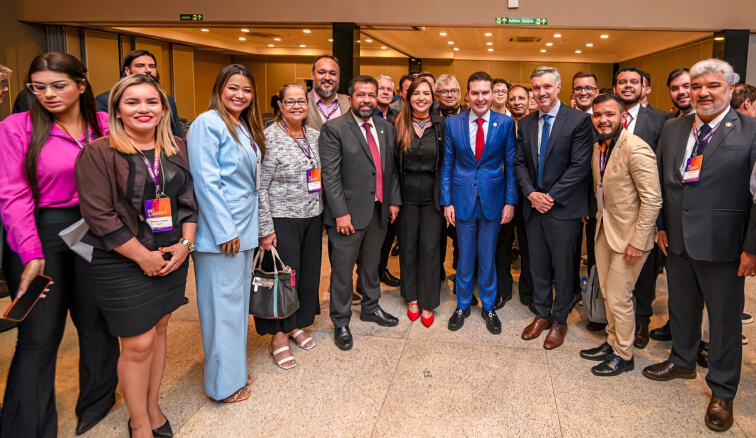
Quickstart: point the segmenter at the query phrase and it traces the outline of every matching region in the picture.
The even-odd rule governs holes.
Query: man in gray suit
[[[348,97],[345,95],[336,93],[340,78],[340,69],[336,58],[329,55],[323,55],[317,57],[313,63],[311,75],[313,82],[313,88],[308,94],[308,108],[307,127],[314,129],[319,131],[324,123],[332,119],[335,119],[349,111],[350,105]]]
[[[691,99],[696,110],[696,116],[672,119],[667,122],[658,146],[657,157],[663,193],[663,207],[657,223],[659,230],[658,245],[667,255],[669,309],[673,348],[668,360],[646,368],[642,374],[649,379],[664,381],[678,378],[695,379],[696,373],[695,363],[698,352],[704,304],[708,312],[710,335],[707,382],[713,393],[705,417],[706,426],[720,432],[729,429],[733,422],[733,403],[740,379],[742,356],[741,336],[742,332],[741,316],[744,302],[744,276],[756,276],[756,211],[749,187],[751,171],[756,161],[756,121],[730,108],[730,89],[736,77],[732,67],[722,60],[709,59],[698,63],[691,68]]]
[[[349,325],[351,316],[351,301],[353,286],[352,273],[357,263],[358,288],[363,294],[360,319],[388,327],[398,325],[398,319],[382,310],[379,305],[380,287],[378,268],[381,248],[389,221],[393,223],[397,216],[401,202],[398,173],[395,165],[396,133],[392,125],[381,117],[374,115],[377,102],[378,82],[372,76],[357,76],[351,80],[349,88],[350,110],[338,118],[330,120],[322,126],[319,142],[325,205],[324,220],[332,250],[330,258],[331,266],[331,287],[330,316],[335,328],[334,337],[336,345],[343,350],[351,350],[353,343]]]

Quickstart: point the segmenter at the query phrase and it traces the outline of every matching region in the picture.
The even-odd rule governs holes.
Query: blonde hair
[[[126,89],[132,86],[144,84],[149,84],[158,91],[163,112],[162,116],[155,130],[156,153],[162,152],[167,156],[172,156],[178,153],[179,149],[171,129],[171,111],[167,96],[160,85],[150,76],[139,74],[135,74],[123,78],[113,87],[110,93],[108,106],[109,120],[109,137],[110,147],[127,154],[135,154],[140,151],[126,132],[122,120],[118,115],[119,104]]]
[[[12,74],[12,70],[5,66],[1,64],[0,65],[0,82],[1,82],[10,78]]]

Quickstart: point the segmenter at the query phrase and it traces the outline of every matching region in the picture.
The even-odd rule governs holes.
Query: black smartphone
[[[48,287],[52,281],[50,277],[42,275],[38,275],[30,284],[25,293],[15,298],[3,316],[6,320],[17,322],[23,321]]]

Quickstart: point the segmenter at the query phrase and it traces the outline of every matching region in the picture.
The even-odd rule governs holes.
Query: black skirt
[[[165,316],[171,313],[184,304],[189,261],[189,256],[178,269],[166,276],[146,276],[137,263],[114,251],[105,251],[94,248],[91,267],[91,282],[95,297],[108,323],[111,333],[118,337],[132,337],[140,335],[150,330]]]

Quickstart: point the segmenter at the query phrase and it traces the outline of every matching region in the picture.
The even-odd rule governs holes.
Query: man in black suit
[[[143,74],[151,77],[159,83],[160,79],[155,56],[151,52],[144,50],[134,50],[126,56],[123,63],[122,70],[122,78],[134,74]],[[174,136],[183,138],[184,136],[174,98],[166,94],[171,111],[171,129]],[[97,111],[108,112],[108,105],[110,90],[95,97]]]
[[[325,123],[320,132],[319,143],[325,206],[324,221],[333,250],[330,255],[331,271],[331,287],[330,316],[335,328],[334,337],[337,346],[343,350],[350,350],[353,344],[350,325],[354,267],[357,263],[358,287],[363,294],[360,320],[375,322],[382,326],[396,326],[399,320],[379,308],[380,286],[378,269],[381,248],[389,221],[396,219],[401,203],[398,174],[395,165],[396,134],[392,125],[374,113],[377,103],[378,82],[372,76],[357,76],[351,80],[348,92],[351,98],[350,111]]]
[[[588,216],[588,186],[594,131],[589,115],[561,103],[557,98],[562,85],[559,72],[553,67],[538,67],[530,76],[534,97],[540,109],[519,121],[515,162],[515,174],[523,195],[524,211],[534,286],[534,306],[538,314],[522,335],[523,340],[537,339],[543,330],[552,326],[544,342],[544,349],[552,349],[561,345],[567,332],[567,320],[575,295],[575,274],[577,241],[582,225],[581,219]],[[552,282],[557,293],[552,296]]]
[[[732,405],[740,379],[742,355],[741,335],[742,331],[741,317],[744,301],[744,276],[756,276],[756,210],[750,190],[750,176],[756,157],[756,121],[730,108],[730,88],[735,79],[735,73],[729,63],[711,58],[691,67],[691,97],[696,110],[696,116],[670,120],[664,130],[657,153],[657,158],[663,193],[663,207],[657,223],[659,230],[658,244],[667,255],[669,309],[673,348],[668,360],[646,368],[642,374],[649,379],[665,381],[677,378],[695,379],[696,375],[695,363],[698,352],[704,304],[708,312],[710,335],[707,382],[713,394],[705,416],[705,424],[713,430],[726,431],[733,423]]]
[[[625,67],[616,73],[613,80],[614,91],[622,100],[626,108],[627,121],[625,128],[628,132],[641,138],[655,151],[667,118],[663,111],[643,107],[640,103],[646,79],[641,71],[633,67]],[[648,328],[653,311],[652,304],[656,295],[656,280],[658,276],[658,246],[651,250],[635,285],[634,294],[636,301],[636,335],[634,343],[635,348],[642,349],[646,347],[649,341],[649,332]]]

